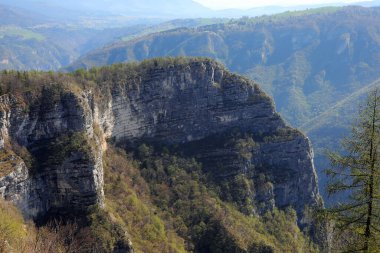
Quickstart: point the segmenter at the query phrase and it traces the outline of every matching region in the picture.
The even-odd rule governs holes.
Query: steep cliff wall
[[[182,143],[203,138],[214,133],[221,132],[234,127],[255,131],[268,132],[284,127],[284,123],[275,112],[271,100],[259,88],[240,76],[229,73],[221,66],[214,62],[208,61],[204,62],[192,62],[187,65],[170,65],[166,67],[146,70],[139,79],[132,82],[127,86],[115,86],[112,93],[112,108],[115,119],[112,135],[119,142],[126,140],[130,141],[143,138],[166,143]]]
[[[106,146],[105,139],[132,150],[142,143],[149,143],[182,149],[185,155],[194,157],[202,163],[204,171],[212,175],[213,184],[223,182],[231,183],[237,175],[242,175],[254,185],[248,195],[256,211],[261,212],[276,206],[280,208],[293,206],[301,216],[305,205],[318,206],[319,197],[313,161],[313,154],[308,139],[299,132],[286,126],[275,110],[272,102],[257,85],[246,79],[230,73],[221,65],[213,61],[202,59],[171,59],[163,61],[154,60],[137,65],[119,65],[100,69],[85,73],[81,72],[56,80],[55,84],[41,82],[40,92],[29,101],[11,94],[0,96],[0,149],[4,151],[14,149],[12,142],[27,148],[33,159],[28,170],[17,151],[20,162],[7,172],[0,175],[0,191],[5,198],[13,200],[23,209],[25,214],[35,217],[72,210],[83,211],[90,205],[103,203],[102,184],[102,154]],[[236,138],[231,142],[225,136],[238,131],[244,138]]]
[[[0,137],[1,153],[11,152],[11,158],[4,156],[0,164],[4,168],[6,164],[14,168],[9,174],[3,173],[0,182],[2,197],[14,201],[27,217],[38,218],[59,212],[65,213],[70,212],[84,212],[88,206],[96,204],[102,205],[103,199],[103,179],[102,156],[100,145],[92,145],[101,143],[99,139],[93,132],[93,124],[92,113],[89,108],[85,93],[77,95],[72,92],[62,90],[54,91],[54,88],[44,88],[40,96],[29,104],[25,104],[24,99],[13,95],[2,95],[0,101],[1,105],[0,120],[1,133]],[[13,153],[12,149],[16,151],[17,155]]]
[[[116,85],[112,88],[112,113],[114,123],[111,136],[120,144],[133,146],[133,142],[149,142],[170,145],[178,145],[198,141],[196,149],[203,149],[191,154],[197,156],[205,165],[205,170],[213,173],[216,181],[222,178],[228,181],[238,174],[247,174],[249,179],[254,181],[256,188],[250,197],[258,206],[263,205],[262,212],[275,206],[282,208],[293,206],[301,216],[305,205],[316,206],[319,196],[313,162],[313,154],[308,139],[299,132],[289,128],[275,111],[273,103],[268,96],[261,91],[259,87],[248,80],[230,73],[217,63],[210,61],[196,61],[185,65],[171,65],[164,67],[145,70],[138,79],[131,82],[126,82],[124,86]],[[214,145],[210,147],[199,141],[209,136],[208,144],[215,139],[215,135],[231,131],[233,129],[252,134],[256,145],[246,152],[251,153],[249,158],[239,155],[239,151],[232,148],[221,148],[227,145]],[[264,194],[261,185],[257,180],[258,174],[264,174],[267,178],[265,183],[270,183],[269,194]],[[217,170],[224,166],[224,170],[219,176]],[[222,167],[219,161],[224,161]]]

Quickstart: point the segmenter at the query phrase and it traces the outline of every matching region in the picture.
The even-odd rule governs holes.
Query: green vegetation
[[[0,26],[0,39],[4,38],[6,36],[14,36],[19,37],[23,40],[31,40],[33,39],[38,41],[42,41],[46,38],[41,34],[37,33],[30,30],[15,26],[11,25],[9,26]]]
[[[333,169],[326,170],[327,175],[331,177],[328,187],[329,194],[335,194],[344,192],[348,192],[349,198],[341,203],[336,204],[326,212],[331,219],[335,222],[335,226],[338,231],[335,239],[339,242],[337,249],[346,252],[378,252],[380,235],[380,174],[378,154],[379,150],[380,132],[380,93],[379,89],[375,89],[369,95],[366,104],[362,109],[358,118],[357,122],[353,127],[351,136],[343,141],[342,145],[345,150],[345,155],[331,152],[329,155]]]
[[[179,237],[183,238],[186,244],[186,250],[200,252],[225,252],[226,248],[230,252],[257,252],[253,249],[265,249],[269,252],[273,251],[286,252],[302,252],[307,248],[311,252],[316,251],[302,234],[296,224],[296,218],[294,214],[276,211],[268,215],[268,219],[280,219],[282,223],[277,224],[275,229],[270,223],[255,216],[245,215],[237,210],[232,203],[223,202],[208,184],[200,164],[193,159],[171,155],[165,147],[162,152],[156,151],[151,147],[141,144],[137,155],[138,163],[134,165],[139,167],[139,172],[131,173],[137,185],[141,185],[140,181],[146,182],[143,190],[150,192],[150,199],[155,208],[155,213],[159,214],[163,219],[165,227],[169,227],[176,232]],[[282,229],[289,232],[282,234]],[[242,177],[242,183],[246,182]],[[112,192],[109,196],[115,196]],[[280,234],[285,238],[280,238]]]
[[[165,58],[155,58],[143,61],[139,63],[135,62],[129,63],[122,63],[96,68],[92,68],[88,70],[80,69],[70,73],[34,71],[25,71],[3,70],[0,74],[0,95],[7,94],[13,94],[24,98],[25,104],[21,106],[29,105],[33,103],[35,98],[41,96],[49,97],[49,101],[45,102],[52,104],[60,97],[72,93],[79,96],[83,90],[91,90],[101,97],[109,95],[112,87],[120,85],[127,85],[127,88],[131,88],[141,84],[141,76],[145,77],[148,71],[155,69],[180,68],[185,68],[192,64],[208,64],[206,63],[217,64],[221,69],[225,68],[222,65],[209,58],[203,57],[167,57]],[[234,78],[238,81],[250,82],[247,78],[240,77],[234,74],[230,75],[225,74],[225,78]],[[261,91],[260,96],[269,98]],[[260,90],[258,86],[256,90]]]
[[[166,31],[180,27],[196,27],[214,24],[218,24],[228,22],[229,19],[217,18],[199,18],[197,19],[183,19],[170,21],[154,26],[148,27],[140,32],[126,36],[122,37],[121,40],[125,42],[131,40],[147,35],[160,32]]]
[[[51,106],[63,96],[73,94],[78,97],[85,90],[91,90],[96,94],[97,98],[103,97],[107,97],[110,93],[112,87],[120,85],[127,85],[128,88],[132,88],[141,83],[141,76],[145,77],[152,68],[158,69],[171,68],[185,68],[192,64],[208,63],[217,64],[223,69],[223,66],[209,58],[201,57],[168,57],[166,58],[155,58],[143,61],[139,63],[135,62],[119,64],[115,64],[98,68],[92,68],[89,70],[79,69],[72,73],[33,71],[26,71],[4,70],[0,72],[0,95],[9,94],[23,99],[18,101],[20,107],[23,107],[25,111],[28,111],[28,107],[32,105],[38,97],[43,96],[50,99],[43,100],[46,106]],[[243,81],[249,83],[248,79],[233,75],[225,75],[225,78],[238,78]],[[265,97],[265,93],[261,92],[260,96]]]
[[[289,21],[289,19],[299,17],[310,15],[321,15],[333,13],[343,9],[343,7],[339,7],[327,6],[328,7],[314,8],[297,11],[288,11],[276,14],[270,15],[266,15],[255,17],[243,17],[237,20],[232,20],[227,24],[240,24],[238,25],[247,24],[268,23]]]
[[[21,162],[21,159],[17,158],[13,152],[5,149],[0,149],[0,178],[9,174],[13,171],[18,162]]]
[[[135,252],[195,252],[257,252],[317,252],[316,248],[299,229],[296,222],[297,218],[293,210],[280,211],[276,209],[260,217],[244,214],[238,211],[234,204],[222,201],[209,185],[200,165],[193,159],[170,155],[167,148],[161,153],[146,145],[141,145],[138,150],[136,160],[122,150],[110,146],[104,156],[106,209],[102,210],[96,207],[91,209],[84,226],[71,223],[65,225],[55,222],[37,229],[31,226],[22,238],[19,233],[23,234],[25,227],[21,217],[16,211],[15,229],[15,237],[24,248],[38,239],[42,241],[37,248],[41,252],[49,252],[49,245],[55,245],[56,249],[61,248],[62,252],[108,252],[121,247],[128,247],[131,239]],[[4,218],[11,222],[15,219],[1,214],[0,218]],[[247,143],[239,142],[239,146],[246,147]],[[247,179],[238,177],[244,185]],[[10,248],[17,252],[16,246],[12,244]]]
[[[30,105],[35,102],[35,98],[43,95],[43,89],[46,96],[52,96],[49,101],[44,102],[52,104],[64,93],[70,91],[70,92],[77,91],[79,87],[74,78],[67,74],[51,72],[33,71],[27,71],[3,70],[0,74],[0,87],[1,95],[7,94],[11,94],[14,96],[18,96],[24,99],[25,104],[20,104],[19,106],[23,107],[27,104]],[[17,102],[22,103],[22,100]]]
[[[24,228],[24,221],[18,210],[10,204],[5,202],[0,198],[0,252],[7,252],[13,246],[17,246],[27,235],[26,231]]]
[[[75,221],[65,221],[53,220],[41,227],[37,227],[31,222],[26,222],[22,217],[16,207],[0,198],[0,252],[5,253],[50,253],[54,252],[71,253],[86,253],[109,252],[122,248],[127,249],[129,246],[124,230],[112,220],[105,212],[95,207],[91,209],[89,216],[87,218],[87,224],[81,224]]]
[[[104,156],[106,209],[116,221],[124,226],[128,232],[131,238],[135,252],[153,252],[156,250],[163,252],[185,252],[185,243],[183,239],[179,237],[174,229],[170,224],[170,217],[165,217],[151,201],[149,186],[141,176],[136,164],[131,159],[127,159],[127,155],[123,151],[110,147]],[[169,219],[167,222],[162,219]]]
[[[278,142],[286,140],[290,140],[295,139],[293,138],[301,133],[297,130],[293,128],[288,127],[284,127],[277,130],[273,134],[264,137],[264,142],[268,143],[272,142]]]
[[[87,138],[85,133],[81,132],[73,132],[58,137],[43,143],[39,149],[33,152],[33,156],[39,157],[38,164],[33,164],[36,168],[40,166],[56,166],[61,165],[64,160],[70,157],[74,154],[80,154],[82,160],[86,161],[93,159],[92,155],[93,155],[92,149],[96,146]]]
[[[89,213],[87,220],[88,226],[85,228],[89,238],[88,237],[89,245],[89,249],[83,249],[77,252],[113,252],[119,249],[130,249],[131,247],[129,239],[123,226],[116,221],[112,220],[112,216],[104,210],[96,206],[90,208]]]

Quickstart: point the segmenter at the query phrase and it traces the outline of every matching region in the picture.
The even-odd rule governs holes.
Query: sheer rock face
[[[319,194],[316,179],[316,175],[313,163],[313,153],[310,147],[309,140],[300,134],[289,140],[276,140],[260,145],[259,153],[262,154],[253,157],[251,161],[262,173],[269,175],[272,181],[275,205],[280,208],[284,208],[290,205],[294,207],[299,215],[302,215],[303,210],[306,205],[314,206],[319,198]]]
[[[255,193],[251,196],[257,204],[263,204],[266,208],[293,206],[300,215],[306,205],[317,205],[319,196],[313,162],[313,154],[308,139],[297,131],[293,130],[291,135],[275,138],[277,132],[289,128],[275,111],[272,101],[255,85],[246,79],[230,73],[215,62],[194,60],[186,64],[172,65],[145,69],[129,80],[112,84],[110,88],[110,96],[97,100],[90,90],[80,92],[66,91],[57,96],[50,88],[43,90],[42,94],[26,111],[14,96],[2,96],[0,102],[0,149],[6,149],[5,143],[11,139],[28,148],[32,154],[38,154],[58,138],[72,132],[82,132],[92,144],[89,154],[79,151],[70,153],[58,162],[43,163],[38,164],[37,169],[28,172],[25,165],[15,167],[12,173],[0,179],[0,193],[7,199],[12,200],[22,207],[25,214],[34,217],[51,212],[58,212],[69,209],[81,211],[90,205],[103,203],[103,181],[102,152],[106,146],[105,138],[110,139],[123,146],[141,142],[151,142],[169,145],[183,145],[212,138],[212,136],[236,129],[258,136],[268,136],[274,138],[256,140],[257,145],[248,149],[248,156],[238,156],[236,150],[218,146],[200,146],[196,156],[204,165],[206,171],[213,171],[216,178],[227,178],[242,172],[250,176],[256,188]],[[258,173],[263,173],[271,179],[270,183],[257,180]],[[228,171],[219,172],[217,166],[219,161],[223,161]]]
[[[13,166],[12,172],[7,175],[3,175],[0,179],[0,197],[4,198],[17,204],[20,209],[25,213],[30,211],[30,209],[27,205],[27,201],[29,194],[29,185],[30,183],[28,169],[23,161],[14,155],[11,159],[15,162],[11,165]],[[4,160],[0,161],[0,166],[4,164]]]
[[[32,156],[35,156],[34,165],[28,168],[22,160],[27,158],[22,153],[15,157],[14,169],[11,173],[0,178],[0,192],[5,199],[12,200],[23,212],[26,217],[35,218],[41,218],[48,214],[53,215],[57,213],[78,212],[86,211],[87,206],[103,203],[103,178],[102,151],[96,147],[92,150],[90,156],[83,151],[74,151],[64,157],[57,159],[60,155],[59,150],[51,151],[52,147],[59,138],[73,132],[82,132],[89,138],[93,138],[96,143],[101,141],[93,134],[93,120],[87,97],[85,93],[79,95],[69,92],[65,92],[56,96],[49,90],[44,90],[40,98],[34,102],[26,109],[19,99],[11,95],[5,95],[1,97],[0,127],[1,131],[0,140],[2,144],[1,150],[7,150],[7,146],[16,145],[22,147],[27,147]]]
[[[139,141],[179,145],[198,141],[213,135],[225,132],[237,128],[255,135],[268,136],[269,141],[259,140],[255,148],[247,151],[251,154],[249,159],[244,159],[234,150],[213,145],[209,147],[203,143],[197,142],[199,151],[195,154],[204,165],[205,169],[212,172],[217,177],[231,177],[239,173],[246,173],[254,181],[255,193],[252,197],[257,206],[263,206],[259,212],[263,212],[276,206],[282,208],[293,206],[301,216],[305,205],[315,206],[319,197],[313,161],[313,153],[308,139],[298,131],[292,130],[291,134],[278,137],[277,132],[288,128],[280,117],[275,111],[272,101],[255,85],[243,78],[229,73],[214,62],[195,62],[186,67],[180,67],[172,66],[165,69],[151,70],[131,87],[127,89],[119,86],[114,88],[112,94],[113,127],[112,134],[117,143]],[[271,180],[261,185],[256,178],[260,172],[264,174]],[[218,175],[218,165],[222,162],[228,173]]]
[[[118,88],[114,89],[112,95],[113,101],[112,106],[114,118],[114,126],[112,134],[118,142],[138,140],[142,138],[164,143],[182,143],[200,139],[215,133],[221,132],[236,127],[256,131],[269,132],[285,125],[275,112],[272,102],[264,93],[257,89],[245,79],[239,76],[228,73],[216,63],[208,62],[195,62],[186,67],[180,67],[172,66],[165,69],[155,69],[147,72],[142,78],[137,81],[136,86],[128,89]]]

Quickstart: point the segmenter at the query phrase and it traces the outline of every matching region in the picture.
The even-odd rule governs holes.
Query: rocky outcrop
[[[29,196],[29,186],[30,182],[29,177],[29,173],[28,169],[25,164],[20,158],[13,154],[8,154],[4,157],[5,151],[0,151],[2,153],[1,157],[0,166],[2,172],[9,166],[12,166],[12,170],[8,170],[8,173],[1,173],[0,176],[0,197],[1,197],[10,201],[17,204],[18,206],[25,214],[30,212],[30,209],[26,203]]]
[[[292,206],[302,218],[305,206],[317,206],[321,204],[317,184],[315,171],[313,163],[313,152],[310,147],[310,142],[303,134],[289,127],[281,127],[272,132],[256,132],[249,129],[244,131],[235,128],[230,131],[212,135],[204,139],[183,145],[183,149],[186,154],[196,157],[202,164],[207,173],[212,176],[214,182],[221,187],[223,193],[223,187],[230,191],[238,191],[239,195],[232,193],[225,193],[229,199],[241,204],[244,198],[249,198],[254,207],[253,211],[261,214],[276,207],[283,209]],[[235,185],[242,177],[250,181],[252,186],[243,190],[246,185]],[[241,210],[247,210],[247,206]]]
[[[103,174],[101,145],[94,145],[87,150],[82,147],[91,140],[95,143],[100,143],[99,138],[94,134],[92,112],[89,108],[85,93],[77,95],[69,91],[60,90],[55,93],[52,88],[42,90],[42,96],[29,105],[22,104],[21,99],[11,95],[5,95],[1,97],[0,125],[2,130],[0,137],[2,145],[0,152],[7,152],[11,149],[18,150],[13,156],[17,162],[10,174],[0,177],[0,185],[3,197],[8,200],[12,200],[23,212],[26,217],[38,219],[48,214],[54,214],[58,212],[77,212],[85,211],[87,207],[97,204],[102,205],[103,201]],[[22,159],[30,159],[28,169]],[[80,141],[79,145],[69,148],[76,141]],[[20,152],[21,148],[25,152]]]
[[[172,65],[168,67],[148,70],[142,77],[126,89],[119,86],[114,88],[112,94],[112,108],[114,119],[112,135],[117,142],[130,141],[141,139],[167,143],[182,143],[200,139],[215,133],[221,132],[234,127],[255,131],[270,132],[285,126],[279,115],[275,113],[274,107],[271,101],[259,88],[240,76],[230,74],[222,67],[214,62],[196,62],[180,66]]]
[[[316,206],[320,200],[313,161],[313,152],[310,147],[310,141],[304,136],[297,132],[290,132],[283,136],[277,137],[275,134],[273,139],[260,144],[260,148],[256,151],[256,155],[253,155],[251,162],[259,172],[265,174],[273,185],[273,198],[275,201],[275,205],[281,209],[290,206],[295,208],[299,215],[302,215],[303,210],[306,205],[312,206]]]
[[[288,127],[276,112],[272,101],[257,85],[246,79],[230,73],[218,63],[208,60],[191,59],[187,60],[166,60],[163,64],[156,60],[136,66],[121,65],[104,71],[110,71],[104,77],[93,79],[97,86],[79,85],[84,81],[76,80],[75,88],[64,89],[56,84],[43,89],[40,95],[25,108],[16,96],[6,95],[0,98],[0,148],[6,150],[6,142],[16,142],[21,146],[26,147],[35,159],[33,169],[29,171],[20,167],[0,179],[0,185],[3,196],[25,207],[24,212],[33,217],[50,213],[63,212],[68,209],[80,211],[93,204],[102,204],[102,153],[106,146],[106,139],[121,146],[132,148],[142,142],[146,142],[176,147],[199,159],[206,172],[211,172],[216,183],[219,179],[228,180],[239,174],[252,181],[254,186],[248,194],[255,206],[263,206],[261,211],[277,207],[293,206],[300,215],[306,205],[318,205],[318,190],[313,162],[313,154],[308,139],[299,132]],[[225,138],[218,142],[219,136],[236,131],[249,135],[252,141],[242,147],[236,140],[229,144]]]
[[[259,87],[246,79],[230,73],[214,61],[197,61],[182,65],[171,65],[161,68],[149,69],[136,81],[125,86],[113,86],[112,95],[112,121],[114,122],[111,136],[120,144],[133,146],[133,142],[149,142],[170,145],[176,145],[178,149],[183,144],[195,143],[197,152],[190,152],[204,164],[205,170],[214,174],[217,180],[224,178],[231,178],[240,173],[247,174],[249,179],[254,181],[255,189],[250,197],[257,206],[263,206],[259,212],[263,212],[276,206],[280,208],[293,206],[301,216],[305,205],[318,206],[319,196],[313,160],[313,154],[309,141],[303,134],[288,127],[276,112],[272,101]],[[253,135],[254,147],[245,151],[248,155],[240,155],[240,151],[220,143],[210,146],[217,136],[234,129]],[[264,182],[258,180],[260,173],[268,179]],[[217,172],[223,167],[223,172]]]

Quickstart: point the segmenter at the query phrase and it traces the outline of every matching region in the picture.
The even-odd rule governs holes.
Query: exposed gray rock
[[[282,208],[292,205],[301,216],[305,205],[315,206],[319,204],[319,195],[315,170],[313,163],[313,153],[308,139],[301,133],[287,127],[284,122],[275,111],[273,103],[258,87],[248,80],[230,73],[217,63],[208,61],[202,62],[197,61],[183,66],[170,65],[163,68],[149,70],[139,79],[124,86],[114,85],[112,92],[112,119],[114,123],[112,134],[118,144],[123,144],[127,142],[140,141],[170,144],[181,144],[195,141],[231,130],[236,128],[243,132],[249,132],[257,136],[263,136],[264,140],[257,140],[257,145],[247,152],[251,154],[246,158],[236,155],[237,151],[219,146],[204,147],[198,142],[199,152],[196,154],[203,163],[207,170],[217,174],[218,166],[225,168],[218,178],[231,177],[240,173],[249,174],[256,187],[256,194],[252,197],[257,206],[263,206],[259,212],[263,212],[276,206]],[[261,183],[256,179],[261,172],[269,178],[267,182]]]
[[[99,138],[93,132],[93,120],[86,93],[76,95],[71,92],[60,91],[54,95],[52,89],[44,89],[41,97],[26,110],[20,104],[17,98],[12,96],[2,96],[0,115],[0,139],[27,147],[31,153],[38,157],[36,168],[27,168],[20,158],[16,156],[21,161],[8,176],[0,178],[0,185],[4,188],[2,196],[6,199],[15,202],[21,209],[25,217],[39,218],[49,213],[63,212],[68,209],[71,213],[85,211],[87,207],[96,204],[103,205],[103,177],[102,152]],[[45,161],[54,143],[64,136],[74,132],[83,132],[85,138],[92,138],[97,145],[90,152],[90,156],[83,151],[74,150],[60,161]],[[59,157],[59,149],[49,155],[53,158]],[[0,151],[6,149],[3,144]]]
[[[284,208],[288,206],[294,207],[299,215],[302,215],[303,210],[306,205],[313,206],[318,206],[320,198],[316,178],[316,174],[313,162],[313,153],[308,139],[300,133],[291,135],[291,139],[285,140],[281,137],[280,140],[272,140],[267,143],[260,144],[260,155],[254,155],[252,159],[252,163],[271,178],[274,188],[273,187],[275,205],[280,208]]]
[[[219,65],[214,62],[192,62],[186,66],[176,66],[172,65],[167,67],[149,70],[139,79],[127,88],[118,86],[112,90],[112,106],[114,121],[112,136],[116,138],[117,142],[129,141],[143,138],[168,143],[181,143],[200,139],[215,133],[221,132],[234,127],[238,127],[255,131],[270,132],[286,125],[276,113],[271,100],[265,94],[246,79],[229,73]]]
[[[305,205],[318,205],[319,195],[313,163],[313,154],[308,139],[299,132],[289,128],[275,111],[273,103],[269,97],[261,91],[259,87],[246,79],[230,73],[219,64],[208,60],[191,60],[181,64],[170,64],[140,68],[137,75],[121,79],[107,79],[108,85],[99,80],[98,87],[107,87],[100,98],[95,96],[93,87],[80,92],[57,90],[55,86],[43,89],[41,96],[25,110],[13,96],[3,96],[0,102],[0,147],[4,149],[4,143],[8,140],[14,140],[40,157],[49,151],[48,147],[70,133],[83,133],[84,139],[92,141],[91,149],[87,152],[74,150],[64,155],[59,162],[50,162],[40,159],[39,169],[33,173],[23,174],[28,182],[26,187],[29,194],[23,195],[12,189],[22,188],[16,176],[0,179],[0,183],[5,189],[7,199],[20,199],[26,213],[34,217],[49,212],[59,212],[63,209],[82,210],[88,206],[97,203],[102,204],[103,190],[102,152],[106,147],[105,139],[113,140],[120,145],[133,145],[139,142],[151,142],[169,145],[180,145],[212,140],[214,136],[237,129],[241,132],[247,132],[254,136],[255,145],[245,147],[243,154],[236,148],[209,145],[200,146],[196,156],[204,165],[205,170],[213,171],[214,177],[228,179],[242,173],[254,182],[255,189],[252,194],[253,203],[263,208],[259,212],[276,207],[283,208],[292,205],[301,216]],[[221,163],[225,166],[219,171],[217,165]],[[258,180],[261,174],[265,175],[263,180]],[[59,157],[58,151],[55,157]]]
[[[1,159],[0,164],[0,168],[4,168],[6,163],[12,162],[13,166],[12,172],[7,175],[0,177],[0,197],[8,200],[12,202],[21,210],[26,214],[31,211],[27,204],[27,200],[29,197],[30,182],[28,169],[23,161],[18,157],[14,155],[10,155],[7,159]]]

